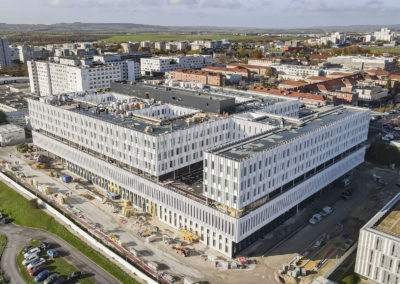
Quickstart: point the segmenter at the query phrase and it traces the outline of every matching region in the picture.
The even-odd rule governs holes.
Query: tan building
[[[221,73],[203,71],[189,70],[177,70],[173,72],[173,79],[179,81],[190,82],[201,83],[207,85],[219,86],[223,86],[224,84],[224,78]]]
[[[227,64],[227,68],[244,68],[257,75],[264,76],[267,72],[271,72],[271,67],[258,65],[240,64],[234,63],[230,63],[232,64]]]
[[[241,75],[243,78],[248,79],[250,76],[250,72],[246,68],[240,67],[231,68],[223,67],[212,66],[208,66],[201,69],[204,71],[220,73],[224,75],[232,75],[230,74]]]

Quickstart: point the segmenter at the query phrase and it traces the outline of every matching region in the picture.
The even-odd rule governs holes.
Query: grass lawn
[[[63,239],[89,258],[90,259],[123,283],[139,283],[105,257],[93,249],[84,242],[71,233],[53,218],[40,209],[31,209],[28,201],[23,197],[0,181],[0,209],[11,218],[13,219],[15,224],[23,226],[41,229],[52,233]]]
[[[46,260],[46,269],[49,270],[50,274],[54,273],[58,273],[60,276],[64,276],[64,279],[66,279],[68,275],[75,271],[80,270],[71,264],[65,259],[62,257],[52,258],[47,255],[45,251],[40,251],[42,252],[38,255]],[[22,249],[17,256],[16,260],[18,268],[26,282],[30,284],[36,283],[34,280],[34,276],[30,276],[29,272],[26,266],[22,265],[24,258],[22,254]],[[87,278],[80,278],[78,282],[84,284],[88,284],[95,283],[91,279]],[[38,247],[40,241],[31,241],[28,245]],[[87,273],[86,271],[82,271],[83,273]]]
[[[7,239],[5,235],[0,235],[0,260],[6,245]],[[2,275],[0,272],[0,284],[2,280],[3,280]],[[1,268],[0,271],[1,273]]]

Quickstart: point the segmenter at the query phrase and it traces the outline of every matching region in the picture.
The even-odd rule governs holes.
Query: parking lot
[[[76,267],[85,274],[85,278],[89,277],[94,283],[119,283],[110,275],[63,240],[49,233],[39,230],[17,226],[13,224],[0,224],[0,231],[7,236],[8,242],[1,261],[1,266],[6,276],[6,278],[12,280],[9,282],[18,284],[26,282],[20,274],[15,260],[20,251],[29,244],[31,240],[40,240],[48,243],[54,248],[60,252],[61,257],[67,261],[71,266]],[[52,271],[58,271],[53,261],[52,263],[48,262],[48,268]],[[89,284],[93,282],[85,282]]]

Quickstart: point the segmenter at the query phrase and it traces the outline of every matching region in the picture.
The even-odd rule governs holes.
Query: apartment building
[[[324,73],[322,69],[318,67],[299,65],[284,64],[281,64],[277,65],[270,66],[278,71],[278,75],[281,80],[301,80],[311,76],[320,76],[324,75]]]
[[[0,69],[5,67],[9,67],[12,66],[11,55],[11,53],[9,47],[7,38],[0,38]]]
[[[400,282],[400,213],[400,192],[389,202],[360,230],[355,267],[355,272],[375,283],[384,284],[396,284]]]
[[[172,79],[174,80],[186,82],[200,83],[201,84],[215,86],[224,86],[225,82],[225,80],[222,74],[213,72],[200,71],[194,70],[177,70],[172,73]]]
[[[179,69],[187,70],[190,69],[198,69],[212,64],[212,55],[188,55],[186,56],[175,56],[161,57],[141,58],[140,69],[141,67],[141,74],[144,75],[162,74],[169,71],[173,71]]]
[[[163,51],[166,49],[166,43],[164,42],[155,42],[155,49],[157,49]]]
[[[259,76],[265,76],[266,73],[271,71],[271,67],[257,65],[241,64],[233,63],[229,63],[231,64],[227,64],[227,68],[235,68],[239,67],[244,68],[248,70],[252,73]]]
[[[135,92],[133,97],[114,93],[92,94],[70,94],[59,97],[46,97],[28,100],[34,144],[64,160],[69,170],[89,180],[108,191],[116,192],[142,210],[149,213],[174,229],[190,230],[199,236],[201,242],[229,257],[235,256],[242,250],[306,205],[309,198],[359,164],[364,160],[365,148],[362,144],[367,138],[369,118],[369,110],[350,107],[320,108],[312,115],[298,119],[299,101],[295,99],[254,94],[246,96],[239,92],[230,94],[237,102],[230,114],[218,115],[192,107],[184,107],[171,104],[150,103]],[[165,90],[174,96],[175,89]],[[203,95],[193,91],[193,97]],[[184,183],[190,177],[192,183]],[[208,98],[213,95],[204,93]],[[151,89],[146,97],[150,97]]]
[[[366,70],[373,69],[394,70],[397,65],[397,58],[391,57],[377,57],[355,56],[338,56],[336,57],[329,57],[327,60],[329,63],[334,64],[342,65],[342,67],[347,69]]]
[[[368,102],[378,101],[385,97],[389,96],[388,90],[383,88],[380,86],[356,86],[355,88],[354,86],[354,91],[358,93],[358,99],[359,101]]]
[[[226,67],[212,66],[208,66],[201,69],[204,71],[211,72],[215,72],[220,73],[226,76],[239,75],[241,78],[237,81],[240,81],[242,77],[243,78],[247,79],[250,78],[250,72],[248,69],[241,67]]]
[[[134,61],[121,61],[114,57],[95,57],[95,60],[80,60],[68,58],[55,58],[51,61],[27,61],[31,91],[41,96],[57,95],[62,93],[88,91],[94,91],[105,88],[110,88],[110,81],[130,81],[134,82],[139,75],[139,64]]]

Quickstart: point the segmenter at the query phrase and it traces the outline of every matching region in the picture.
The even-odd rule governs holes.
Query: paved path
[[[7,279],[10,279],[12,283],[20,284],[25,282],[19,273],[15,260],[17,253],[32,239],[44,241],[56,246],[61,246],[57,249],[62,253],[65,252],[65,258],[84,273],[89,273],[93,275],[91,278],[96,283],[121,283],[105,271],[100,267],[63,240],[52,234],[41,230],[17,226],[13,224],[0,224],[0,233],[7,235],[7,246],[4,252],[1,262],[1,267],[5,272]]]

